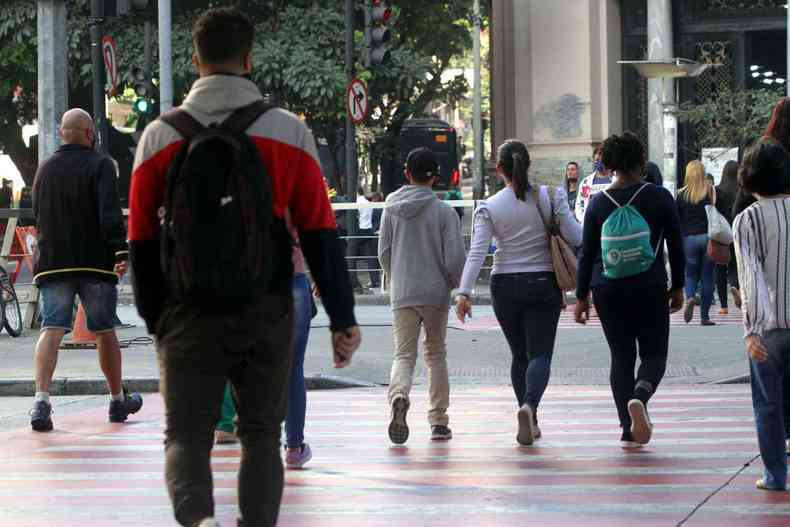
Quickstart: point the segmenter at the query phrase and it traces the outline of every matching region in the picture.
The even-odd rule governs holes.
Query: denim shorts
[[[71,330],[74,310],[75,295],[79,296],[81,303],[85,310],[87,322],[87,329],[92,332],[106,332],[114,329],[114,321],[117,303],[117,289],[114,283],[91,278],[73,278],[48,281],[40,285],[42,329],[58,329]]]

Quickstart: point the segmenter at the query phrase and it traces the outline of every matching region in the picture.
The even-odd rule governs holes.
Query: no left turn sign
[[[349,84],[347,90],[347,110],[351,119],[354,124],[361,124],[367,117],[369,110],[369,99],[367,87],[364,82],[358,79],[353,79]]]
[[[111,36],[104,36],[102,39],[102,52],[106,69],[107,77],[107,94],[109,98],[115,95],[119,82],[117,47]]]

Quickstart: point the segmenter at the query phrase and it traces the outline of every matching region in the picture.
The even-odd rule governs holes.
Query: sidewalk
[[[393,447],[386,438],[387,418],[384,388],[312,392],[308,398],[306,437],[315,454],[303,471],[288,471],[279,526],[286,527],[422,526],[431,527],[536,525],[573,527],[664,526],[686,525],[692,527],[776,527],[790,525],[790,494],[755,490],[754,483],[761,473],[748,386],[667,387],[660,389],[650,406],[656,428],[651,445],[641,449],[621,449],[618,443],[619,431],[609,389],[604,387],[550,387],[538,414],[544,437],[528,448],[515,446],[515,403],[508,387],[469,387],[453,390],[450,413],[453,441],[431,444],[426,419],[426,389],[415,389],[409,418],[412,434],[405,447]],[[159,395],[146,396],[144,409],[123,426],[106,423],[106,401],[71,415],[55,414],[55,432],[35,435],[26,428],[1,434],[0,515],[3,524],[17,527],[174,526],[163,478],[162,407]],[[236,481],[240,453],[238,445],[215,448],[213,462],[217,516],[224,526],[234,525],[237,512]]]

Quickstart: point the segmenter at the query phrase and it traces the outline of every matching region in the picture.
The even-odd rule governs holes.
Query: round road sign
[[[354,124],[360,124],[365,120],[368,115],[369,109],[369,99],[367,87],[364,82],[358,79],[353,79],[349,84],[347,90],[347,108],[349,116]]]
[[[119,82],[117,48],[113,39],[109,36],[104,36],[102,39],[102,50],[107,76],[107,94],[109,98],[115,95]]]

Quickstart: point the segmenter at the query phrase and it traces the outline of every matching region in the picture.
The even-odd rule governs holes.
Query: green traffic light
[[[151,112],[151,105],[147,99],[143,98],[139,98],[134,101],[133,106],[133,110],[137,113],[143,114]]]

